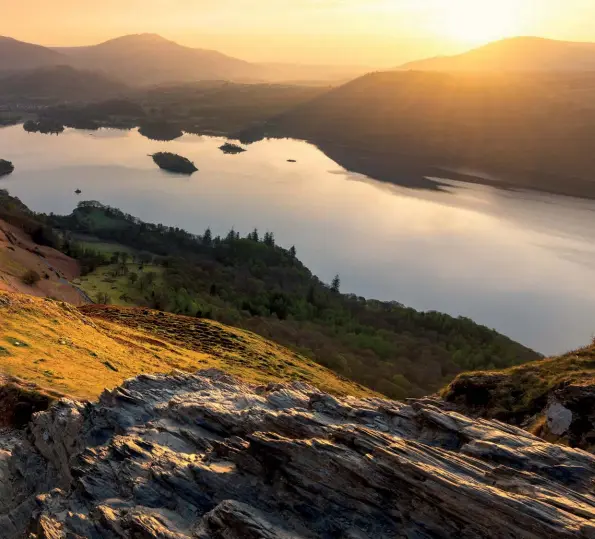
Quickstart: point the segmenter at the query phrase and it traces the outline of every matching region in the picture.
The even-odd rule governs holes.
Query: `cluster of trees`
[[[323,283],[298,260],[295,248],[285,249],[275,244],[274,233],[260,234],[256,229],[244,237],[232,229],[225,237],[215,236],[209,228],[201,235],[195,235],[178,228],[143,222],[118,210],[93,202],[84,202],[69,216],[44,216],[45,223],[59,230],[66,239],[70,232],[84,233],[150,254],[153,263],[162,266],[159,279],[147,279],[146,274],[129,275],[130,285],[138,292],[144,305],[180,314],[210,318],[249,329],[307,355],[336,372],[395,398],[423,395],[438,389],[463,370],[507,367],[536,359],[536,353],[485,327],[465,318],[455,318],[436,312],[419,312],[395,302],[383,302],[341,293],[339,275],[329,284]],[[121,264],[122,260],[102,258],[67,241],[64,249],[88,270],[95,264]]]

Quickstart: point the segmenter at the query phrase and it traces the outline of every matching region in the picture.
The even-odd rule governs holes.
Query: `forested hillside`
[[[68,217],[44,217],[46,223],[61,232],[62,240],[58,240],[64,252],[80,260],[84,271],[99,286],[98,301],[130,305],[143,305],[171,312],[209,318],[248,329],[299,351],[343,375],[393,397],[420,396],[436,390],[462,371],[515,365],[539,358],[536,353],[489,329],[464,318],[455,318],[436,312],[421,313],[394,302],[382,302],[340,293],[340,278],[329,285],[321,282],[300,262],[294,248],[286,249],[276,246],[273,233],[254,231],[244,238],[233,230],[224,238],[214,237],[209,230],[199,237],[180,229],[145,223],[116,209],[90,202],[82,204]],[[106,250],[98,240],[108,243],[112,249]]]

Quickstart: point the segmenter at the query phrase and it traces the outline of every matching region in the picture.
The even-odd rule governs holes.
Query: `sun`
[[[521,0],[445,0],[440,10],[436,22],[437,31],[450,39],[468,43],[486,42],[516,35],[522,32],[524,15]]]

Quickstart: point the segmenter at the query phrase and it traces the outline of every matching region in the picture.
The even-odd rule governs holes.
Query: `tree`
[[[133,286],[138,280],[138,274],[134,272],[130,272],[128,276],[129,281]]]
[[[255,228],[251,234],[250,232],[246,238],[255,242],[259,242],[259,234],[257,229]]]
[[[96,303],[104,305],[109,305],[111,301],[111,300],[110,296],[106,293],[102,292],[98,292],[96,295]]]
[[[233,227],[229,232],[226,238],[227,243],[228,242],[232,242],[236,240],[237,238],[237,234],[234,229]]]
[[[206,246],[211,246],[212,242],[212,233],[210,228],[207,228],[204,233],[202,238],[203,244],[208,245]]]
[[[36,271],[32,270],[28,270],[22,277],[22,282],[27,285],[29,286],[33,286],[38,283],[41,278],[39,274]]]
[[[333,278],[331,285],[331,291],[334,293],[339,293],[340,291],[340,286],[341,282],[340,277],[338,274]]]
[[[275,244],[274,234],[271,232],[266,232],[264,236],[264,243],[268,246],[274,246]]]
[[[293,246],[289,249],[289,253],[292,258],[296,258],[297,254],[295,246]]]

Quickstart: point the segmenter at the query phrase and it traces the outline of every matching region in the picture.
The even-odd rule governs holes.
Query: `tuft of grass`
[[[4,340],[10,344],[15,347],[29,347],[29,346],[24,340],[20,339],[10,336],[6,336],[5,335]]]

